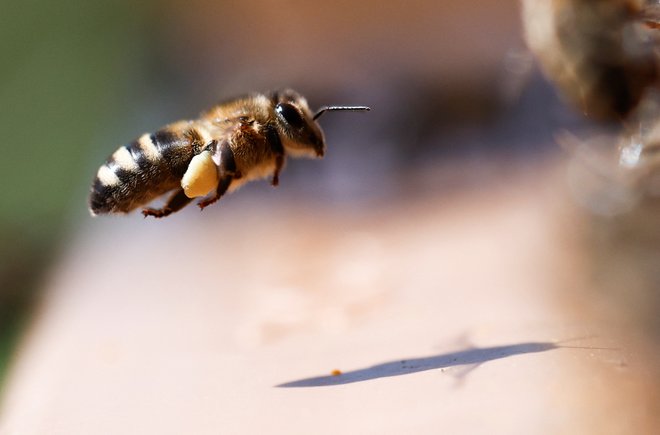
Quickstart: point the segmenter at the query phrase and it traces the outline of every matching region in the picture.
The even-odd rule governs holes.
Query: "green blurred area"
[[[144,68],[148,41],[145,31],[149,16],[149,2],[70,0],[66,1],[28,0],[20,2],[4,2],[1,6],[0,25],[0,183],[3,187],[0,205],[0,383],[3,377],[18,333],[37,294],[40,278],[62,240],[67,216],[74,205],[84,208],[83,196],[87,188],[80,183],[91,177],[86,166],[95,151],[91,146],[98,134],[121,117],[121,101],[131,92],[131,84]]]

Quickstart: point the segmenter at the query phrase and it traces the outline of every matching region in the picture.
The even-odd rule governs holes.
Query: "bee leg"
[[[201,211],[208,206],[218,201],[226,192],[233,179],[233,175],[227,175],[221,177],[216,190],[213,196],[204,200],[200,201],[198,205]]]
[[[213,160],[219,163],[218,171],[219,179],[217,187],[213,196],[199,202],[198,205],[202,210],[220,199],[225,194],[234,178],[240,178],[242,175],[237,168],[233,151],[226,140],[218,146]]]
[[[142,210],[143,217],[152,216],[158,218],[166,217],[172,213],[179,211],[192,201],[192,198],[188,198],[185,194],[184,189],[180,189],[172,195],[171,195],[164,207],[160,208],[161,209],[146,208]]]
[[[271,183],[272,186],[278,186],[279,184],[279,175],[283,166],[284,162],[284,156],[283,154],[281,155],[276,155],[275,166],[276,164]]]
[[[266,131],[267,139],[271,146],[271,149],[275,156],[275,167],[271,184],[274,186],[278,186],[279,182],[279,175],[283,167],[285,160],[285,152],[278,133],[275,128],[269,127]]]

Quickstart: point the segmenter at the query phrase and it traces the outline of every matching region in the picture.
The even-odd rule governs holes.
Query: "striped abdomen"
[[[202,145],[201,137],[195,129],[174,128],[170,126],[152,134],[146,134],[127,145],[121,147],[110,156],[99,170],[92,186],[89,203],[92,215],[116,212],[128,212],[173,189],[180,188],[180,181],[194,155]]]

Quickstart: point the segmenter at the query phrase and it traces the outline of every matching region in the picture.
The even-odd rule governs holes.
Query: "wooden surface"
[[[201,215],[193,209],[159,223],[134,215],[127,218],[94,219],[80,230],[46,280],[47,293],[15,361],[2,403],[0,434],[94,434],[399,433],[644,433],[658,423],[650,413],[651,396],[642,357],[628,341],[570,304],[570,292],[579,291],[575,242],[553,170],[544,177],[521,176],[503,185],[453,195],[435,194],[368,207],[329,207],[305,201],[233,201]]]

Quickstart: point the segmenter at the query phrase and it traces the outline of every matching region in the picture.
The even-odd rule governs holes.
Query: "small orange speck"
[[[341,370],[337,369],[333,369],[335,370],[332,370],[331,375],[334,376],[338,376],[342,374]]]

